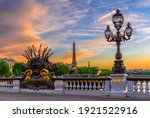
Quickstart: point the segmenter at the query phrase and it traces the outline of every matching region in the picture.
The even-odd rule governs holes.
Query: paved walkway
[[[54,95],[46,94],[30,93],[10,93],[0,92],[0,101],[138,101],[149,100],[150,102],[150,98],[148,99],[149,98],[145,99],[141,98],[142,99],[128,98],[129,97],[123,98],[119,98],[105,97],[89,96],[73,95]]]

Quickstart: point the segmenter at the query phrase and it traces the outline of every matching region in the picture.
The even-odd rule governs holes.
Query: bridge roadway
[[[150,98],[128,98],[130,97],[120,98],[109,97],[107,96],[108,97],[94,96],[90,96],[74,95],[63,95],[55,94],[57,95],[52,94],[48,94],[32,93],[12,93],[4,92],[0,92],[0,101],[150,101]]]

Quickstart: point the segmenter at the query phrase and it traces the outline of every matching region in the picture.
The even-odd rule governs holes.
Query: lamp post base
[[[123,63],[123,60],[117,59],[119,60],[115,60],[114,63],[114,65],[112,69],[114,75],[115,74],[124,74],[126,70],[126,68]]]

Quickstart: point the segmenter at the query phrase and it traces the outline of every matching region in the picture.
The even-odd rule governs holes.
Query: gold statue
[[[103,71],[99,70],[98,69],[97,76],[100,76],[102,72]]]
[[[43,79],[48,80],[50,80],[49,74],[49,70],[45,69],[43,69],[40,71],[40,75],[41,75]]]
[[[77,68],[74,66],[72,66],[69,71],[70,74],[74,74],[77,73]]]
[[[32,75],[32,70],[31,69],[27,69],[24,74],[25,76],[25,80],[30,80],[30,79]]]

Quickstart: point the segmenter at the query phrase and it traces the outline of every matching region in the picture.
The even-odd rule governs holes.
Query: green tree
[[[101,76],[108,76],[113,73],[111,72],[113,71],[106,69],[102,69],[101,72]]]
[[[96,67],[78,67],[77,70],[79,74],[97,74],[98,70],[98,68]]]
[[[150,75],[150,72],[144,71],[140,72],[126,72],[126,74],[131,75]]]
[[[4,61],[0,61],[0,76],[3,76],[8,77],[9,75],[10,70],[9,67],[8,63]]]
[[[12,69],[13,75],[18,76],[23,75],[22,68],[28,64],[17,62],[19,63],[15,63]]]
[[[61,62],[59,62],[58,64],[57,62],[58,68],[55,72],[56,77],[57,76],[60,76],[65,74],[69,74],[69,69],[68,65]]]

